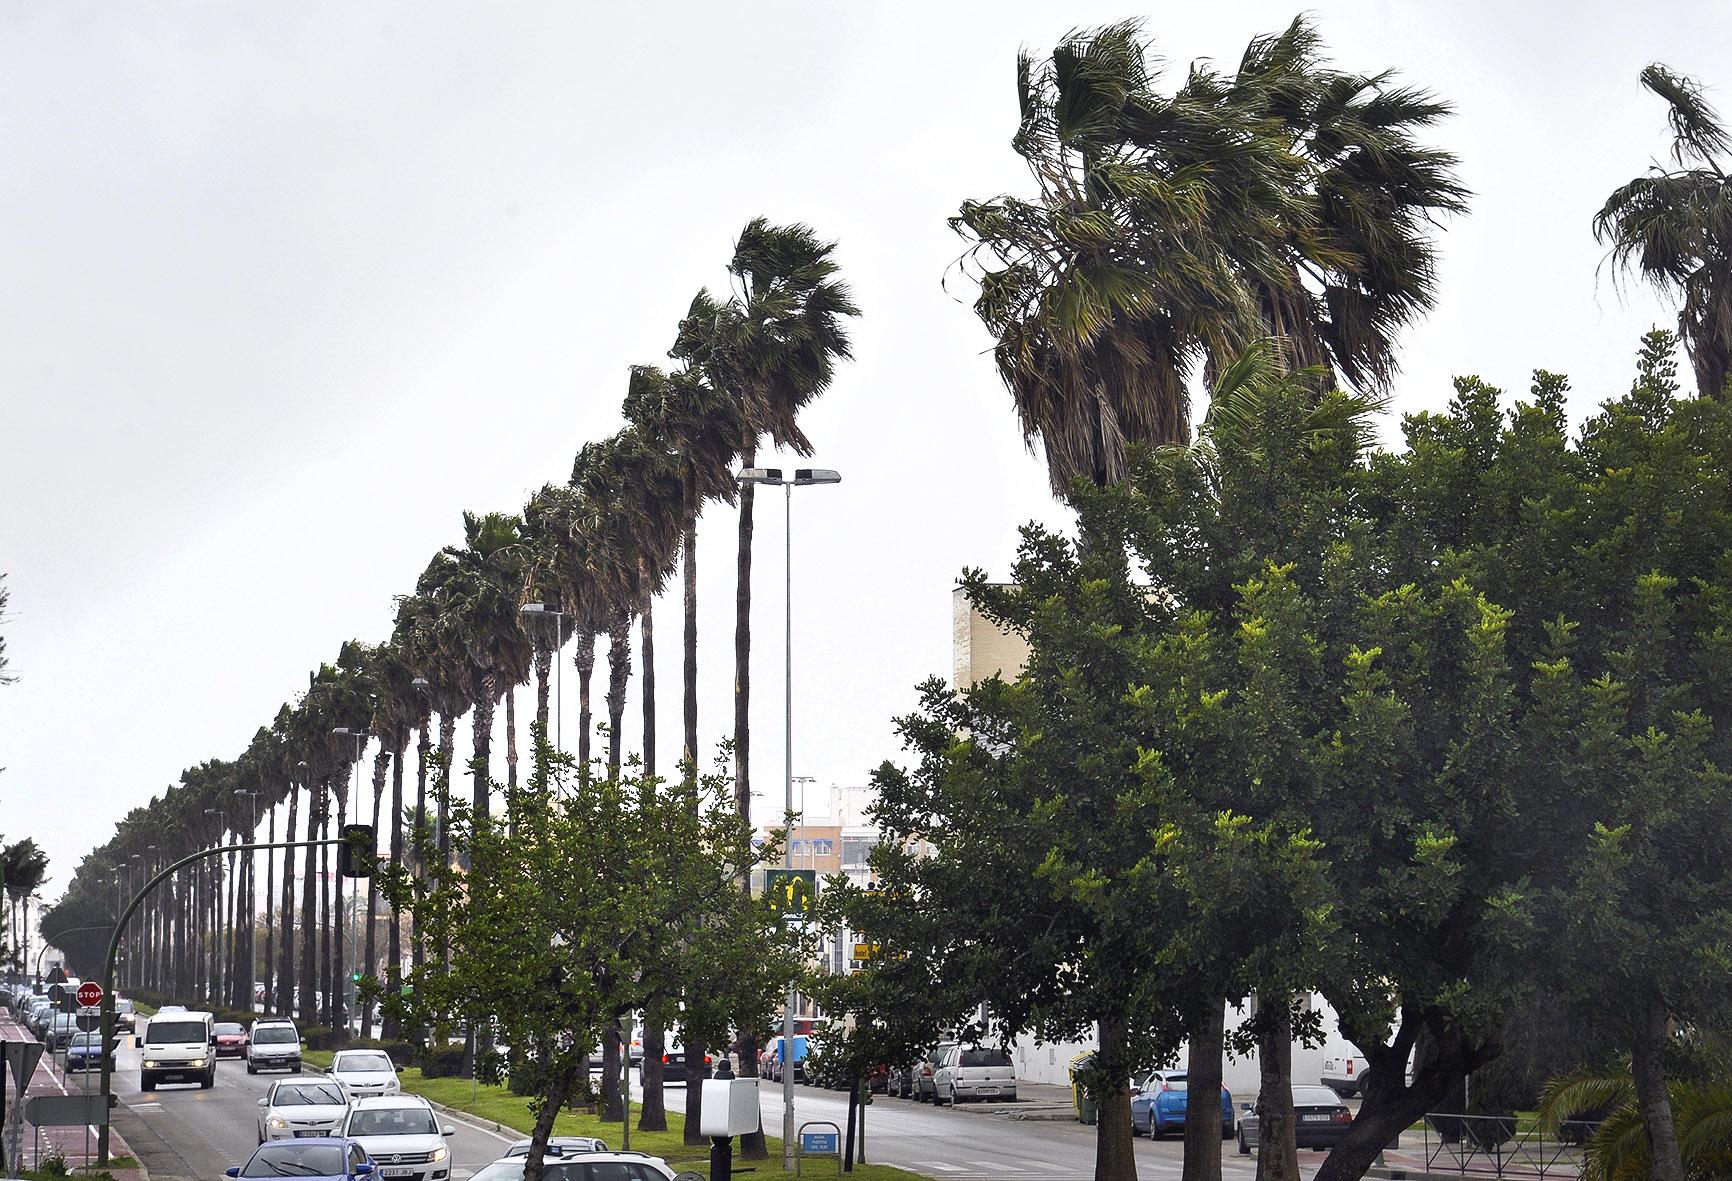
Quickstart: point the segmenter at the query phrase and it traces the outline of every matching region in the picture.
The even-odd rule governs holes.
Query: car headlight
[[[282,1129],[287,1127],[286,1121],[279,1117],[273,1117],[268,1120],[268,1126],[277,1129]]]
[[[446,1159],[449,1150],[442,1146],[433,1150],[430,1158],[431,1162],[437,1163]]]
[[[201,1058],[192,1059],[186,1064],[190,1067],[203,1067],[206,1063],[206,1059],[201,1057]]]
[[[399,1091],[399,1083],[397,1079],[394,1078],[386,1083],[386,1090],[389,1092],[395,1093]]]
[[[158,1067],[159,1063],[155,1060],[145,1059],[142,1066],[147,1069],[154,1069]]]

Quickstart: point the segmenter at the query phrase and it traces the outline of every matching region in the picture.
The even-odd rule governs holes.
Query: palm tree
[[[380,758],[389,757],[391,765],[391,830],[389,844],[391,865],[401,866],[404,854],[403,803],[404,760],[412,731],[425,721],[425,700],[414,684],[414,671],[398,636],[372,651],[371,679],[375,689],[374,732],[381,745]],[[385,976],[387,995],[395,995],[401,978],[400,909],[393,903],[387,933]],[[374,913],[378,878],[375,874],[369,883],[367,943],[365,953],[366,973],[370,978],[376,974]],[[377,831],[382,784],[376,767],[373,823]],[[396,1019],[387,1009],[382,1033],[387,1039],[397,1035]],[[363,1011],[363,1038],[370,1032],[370,1004]]]
[[[747,224],[737,241],[728,267],[733,288],[725,301],[700,290],[682,323],[671,355],[687,362],[716,390],[733,401],[741,424],[739,463],[753,467],[759,440],[767,436],[775,446],[810,456],[813,447],[797,422],[798,412],[832,383],[836,361],[851,356],[844,317],[859,315],[845,285],[837,277],[832,244],[822,242],[805,225],[773,226],[760,216]],[[740,491],[735,648],[736,681],[734,738],[736,802],[742,816],[750,813],[749,755],[750,623],[754,491],[750,484]]]
[[[1703,397],[1721,397],[1732,369],[1732,190],[1724,165],[1732,149],[1732,137],[1696,81],[1655,62],[1641,71],[1641,84],[1668,103],[1674,169],[1652,165],[1647,172],[1613,192],[1593,220],[1595,238],[1610,248],[1610,259],[1621,272],[1632,269],[1662,293],[1682,296],[1678,330],[1695,372],[1698,392]]]
[[[20,969],[26,971],[30,968],[29,954],[28,901],[41,887],[47,876],[49,863],[46,853],[38,847],[32,838],[25,838],[0,849],[0,875],[8,901],[13,910],[15,928],[19,933]]]
[[[1199,366],[1217,372],[1254,340],[1273,335],[1286,345],[1288,367],[1328,366],[1354,386],[1380,390],[1395,370],[1394,333],[1432,304],[1435,287],[1434,253],[1424,231],[1435,214],[1463,209],[1466,193],[1452,178],[1453,157],[1415,142],[1412,131],[1442,117],[1449,108],[1421,92],[1395,86],[1389,74],[1359,77],[1323,67],[1314,30],[1301,17],[1281,35],[1253,39],[1232,77],[1198,64],[1171,97],[1158,92],[1150,47],[1134,21],[1070,36],[1044,61],[1018,58],[1021,121],[1013,143],[1037,183],[1032,200],[1008,195],[964,203],[951,224],[970,243],[963,262],[980,284],[975,310],[995,338],[995,357],[1030,448],[1040,440],[1055,493],[1066,495],[1073,480],[1103,485],[1123,479],[1128,446],[1185,441],[1189,435],[1189,382]]]
[[[591,713],[591,682],[594,668],[596,636],[607,629],[610,617],[606,594],[593,553],[600,542],[593,534],[594,516],[573,486],[548,484],[538,491],[526,507],[528,536],[532,537],[525,583],[536,594],[557,599],[567,618],[563,634],[575,640],[574,665],[578,674],[579,721],[576,760],[579,777],[588,777],[590,767]]]
[[[1624,1181],[1628,1179],[1673,1177],[1708,1178],[1725,1176],[1732,1171],[1732,1085],[1725,1081],[1724,1051],[1717,1069],[1706,1079],[1672,1079],[1665,1089],[1665,1101],[1645,1115],[1628,1058],[1613,1066],[1590,1067],[1547,1083],[1538,1115],[1547,1133],[1558,1134],[1566,1122],[1586,1119],[1594,1127],[1586,1142],[1582,1175],[1586,1181]],[[1665,1160],[1657,1162],[1655,1123],[1667,1125],[1658,1132]]]

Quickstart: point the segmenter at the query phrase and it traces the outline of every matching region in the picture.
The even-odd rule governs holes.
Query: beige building
[[[1029,653],[1027,641],[1020,635],[1005,629],[978,611],[961,587],[953,589],[953,686],[960,690],[997,675],[1010,679],[1018,675],[1026,663]]]

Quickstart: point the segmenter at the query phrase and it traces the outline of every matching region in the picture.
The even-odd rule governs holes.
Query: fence
[[[1584,1145],[1599,1125],[1590,1121],[1565,1121],[1555,1127],[1544,1127],[1532,1117],[1470,1115],[1431,1113],[1424,1118],[1425,1173],[1443,1173],[1501,1178],[1577,1181],[1583,1176]]]

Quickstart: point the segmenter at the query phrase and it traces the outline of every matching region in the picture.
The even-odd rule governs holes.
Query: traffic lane
[[[866,1110],[865,1160],[893,1165],[947,1181],[975,1181],[992,1178],[1019,1178],[1028,1181],[1091,1181],[1094,1175],[1096,1130],[1068,1120],[1018,1120],[983,1113],[1011,1106],[997,1103],[955,1110],[876,1096]],[[795,1125],[820,1119],[846,1129],[847,1096],[833,1091],[795,1086]],[[1139,1137],[1133,1141],[1140,1175],[1164,1178],[1182,1175],[1183,1147],[1181,1138],[1153,1142]],[[1237,1157],[1232,1141],[1223,1144],[1223,1176],[1233,1181],[1251,1181],[1255,1176],[1255,1157]],[[761,1086],[762,1115],[769,1133],[779,1135],[783,1115],[780,1086]],[[1301,1153],[1301,1177],[1310,1178],[1321,1164],[1322,1154]],[[670,1109],[684,1111],[683,1088],[668,1088],[665,1099]]]
[[[186,1166],[191,1177],[220,1178],[225,1168],[245,1161],[257,1145],[258,1103],[273,1082],[284,1079],[320,1077],[310,1069],[299,1076],[280,1071],[247,1075],[245,1060],[219,1059],[216,1084],[209,1090],[191,1085],[161,1084],[148,1095],[139,1088],[140,1051],[130,1046],[130,1038],[121,1051],[115,1081],[115,1093]],[[510,1138],[447,1113],[440,1113],[441,1122],[454,1127],[457,1133],[448,1139],[452,1162],[451,1181],[466,1181],[484,1166],[502,1156]]]

